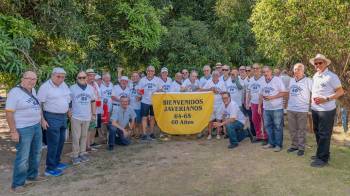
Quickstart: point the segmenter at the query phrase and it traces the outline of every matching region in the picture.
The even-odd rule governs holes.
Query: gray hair
[[[300,63],[296,63],[293,67],[294,70],[295,67],[299,67],[300,66],[304,72],[305,68],[304,64]]]
[[[221,76],[220,75],[219,71],[216,71],[216,70],[212,72],[213,77],[215,75]]]

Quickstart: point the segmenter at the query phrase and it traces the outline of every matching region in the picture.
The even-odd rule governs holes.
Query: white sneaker
[[[211,140],[212,138],[211,133],[209,136],[208,134],[207,140]]]
[[[268,145],[264,145],[263,148],[266,149],[272,148],[274,147],[270,144],[266,144]]]
[[[221,138],[219,134],[217,134],[216,139],[220,140]]]
[[[283,149],[281,147],[277,146],[272,150],[275,152],[279,152]]]

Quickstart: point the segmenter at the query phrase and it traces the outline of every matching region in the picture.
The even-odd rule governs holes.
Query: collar
[[[271,82],[274,78],[274,76],[271,76],[273,77],[269,80],[265,78],[265,82],[267,83]]]
[[[294,78],[296,82],[298,82],[302,80],[307,76],[303,75],[303,77],[298,80],[295,78]]]
[[[207,75],[209,76],[202,76],[207,80],[209,80],[211,78],[211,74]]]
[[[329,71],[328,66],[322,73],[316,72],[316,76],[322,77],[322,76],[327,74]]]
[[[180,85],[182,85],[182,82],[177,82],[179,81],[175,80],[176,83]]]
[[[54,83],[50,78],[49,82],[52,87],[56,88],[60,87],[63,83],[62,84],[58,86],[55,84]]]

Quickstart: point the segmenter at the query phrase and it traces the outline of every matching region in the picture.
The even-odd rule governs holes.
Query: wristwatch
[[[330,98],[328,97],[325,99],[328,101],[330,101]]]

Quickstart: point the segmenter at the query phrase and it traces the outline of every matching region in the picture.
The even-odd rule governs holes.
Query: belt
[[[56,115],[66,115],[66,113],[56,113],[45,111],[44,112],[46,113]]]

